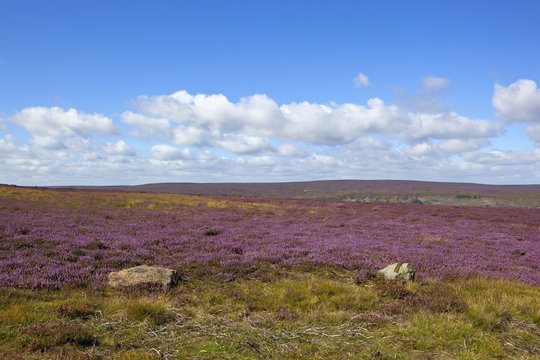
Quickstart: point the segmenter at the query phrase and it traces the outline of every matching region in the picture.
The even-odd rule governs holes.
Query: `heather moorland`
[[[86,187],[90,189],[105,190],[115,190],[133,192],[168,193],[199,195],[218,195],[249,196],[271,198],[280,198],[345,201],[360,202],[402,202],[438,205],[496,207],[513,207],[540,208],[540,185],[491,185],[468,183],[449,183],[418,181],[388,180],[329,180],[321,181],[266,183],[158,183],[130,186]]]
[[[17,358],[90,359],[324,358],[435,359],[538,358],[540,354],[540,209],[534,208],[427,205],[419,201],[405,202],[325,201],[309,199],[261,198],[219,195],[194,195],[94,190],[47,189],[0,186],[0,355]],[[114,289],[107,286],[107,273],[143,264],[170,268],[180,271],[181,284],[166,290],[150,287]],[[410,262],[416,270],[416,281],[408,283],[386,282],[370,275],[393,262]]]

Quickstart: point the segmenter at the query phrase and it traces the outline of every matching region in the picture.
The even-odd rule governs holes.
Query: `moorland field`
[[[513,187],[419,184],[371,184],[363,190],[338,182],[332,184],[296,183],[269,187],[266,193],[246,185],[243,191],[238,184],[206,186],[207,191],[196,194],[180,194],[180,184],[155,185],[138,188],[77,189],[53,189],[0,186],[0,359],[436,359],[540,359],[540,192],[535,186]],[[107,287],[107,273],[143,264],[172,268],[180,271],[181,283],[171,289],[142,287],[118,289]],[[395,262],[411,262],[417,273],[416,282],[387,282],[371,276],[376,270]],[[279,197],[279,186],[291,189]],[[223,193],[227,187],[240,193]]]
[[[349,201],[358,202],[405,202],[438,205],[540,208],[540,185],[489,185],[469,183],[448,183],[417,181],[387,180],[328,180],[322,181],[267,183],[159,183],[129,186],[86,187],[90,189],[127,191],[133,192],[168,193],[199,195],[222,195],[321,200]]]

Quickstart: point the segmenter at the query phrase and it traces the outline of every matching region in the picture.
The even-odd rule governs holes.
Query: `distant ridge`
[[[308,199],[362,201],[413,202],[427,204],[489,206],[534,207],[540,207],[540,184],[532,185],[490,185],[470,183],[453,183],[401,180],[324,180],[320,181],[262,183],[155,183],[140,185],[128,186],[86,187],[71,187],[76,188],[159,193],[167,193],[197,195],[218,195]]]

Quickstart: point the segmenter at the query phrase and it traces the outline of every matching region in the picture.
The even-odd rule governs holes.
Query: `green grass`
[[[127,302],[125,311],[127,319],[132,322],[137,322],[148,321],[155,326],[162,325],[175,318],[174,313],[168,310],[168,305],[165,300],[152,298],[153,299],[139,298],[132,299]]]
[[[232,282],[192,280],[166,292],[104,290],[96,291],[65,290],[52,292],[35,292],[11,289],[0,290],[0,358],[27,359],[255,359],[262,358],[295,359],[539,359],[540,353],[540,287],[502,280],[472,279],[453,281],[434,281],[401,285],[374,280],[357,285],[348,274],[292,273],[265,282],[243,279]]]

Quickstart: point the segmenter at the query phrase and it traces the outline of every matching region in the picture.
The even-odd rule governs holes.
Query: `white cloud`
[[[151,117],[170,120],[177,125],[168,136],[172,138],[175,144],[180,144],[198,146],[205,146],[210,138],[220,138],[223,132],[238,132],[260,136],[268,136],[274,134],[276,127],[283,127],[284,119],[277,104],[265,95],[258,94],[242,98],[236,103],[232,103],[223,94],[214,94],[210,95],[202,94],[192,95],[184,91],[179,91],[173,94],[149,97],[144,95],[137,99],[137,107],[142,113],[140,118]],[[147,133],[148,121],[129,121],[122,120],[135,127],[137,133]],[[169,131],[164,125],[160,132],[165,133]],[[159,130],[155,126],[153,130]]]
[[[388,142],[383,140],[379,140],[369,136],[365,136],[359,138],[347,145],[347,149],[349,149],[357,152],[361,152],[367,149],[376,150],[385,150],[392,146]]]
[[[47,107],[30,107],[22,110],[14,114],[10,119],[13,122],[24,127],[28,131],[35,137],[43,137],[58,138],[70,136],[75,136],[88,137],[94,135],[112,135],[119,132],[111,119],[101,114],[87,114],[72,108],[66,111],[57,107],[45,108]]]
[[[215,141],[215,145],[220,148],[229,152],[239,154],[245,155],[249,155],[267,152],[274,152],[275,148],[268,139],[254,136],[250,136],[235,134],[225,134],[222,140]]]
[[[18,150],[19,146],[13,136],[9,134],[8,134],[4,136],[4,139],[0,138],[0,154],[4,154],[16,152]]]
[[[505,151],[495,150],[487,152],[477,153],[470,153],[464,156],[467,161],[468,161],[484,165],[494,166],[511,167],[516,165],[525,166],[533,166],[540,162],[540,148],[533,151]]]
[[[206,129],[194,126],[185,126],[181,125],[174,128],[173,133],[172,142],[177,145],[198,146],[202,146],[207,145],[207,138],[211,137],[211,133]]]
[[[433,155],[434,153],[433,144],[429,142],[423,142],[421,143],[415,144],[411,146],[407,149],[410,155]]]
[[[431,138],[444,139],[461,139],[484,138],[491,137],[504,130],[501,126],[490,122],[486,120],[476,119],[470,119],[453,112],[447,113],[408,113],[411,120],[407,136],[417,139]]]
[[[489,140],[485,139],[450,139],[442,141],[438,144],[438,148],[446,155],[465,153],[479,149],[490,145]]]
[[[55,150],[66,149],[67,147],[64,142],[60,139],[56,137],[52,136],[33,136],[35,137],[31,140],[34,145],[48,149]]]
[[[281,144],[277,149],[277,151],[280,155],[288,157],[292,157],[303,156],[307,154],[311,150],[307,148],[296,143],[284,143],[286,144]]]
[[[496,116],[508,122],[535,122],[540,123],[540,89],[537,88],[537,84],[532,80],[524,79],[520,79],[506,87],[496,83],[494,87],[495,91],[491,102],[497,111]]]
[[[432,76],[427,76],[422,79],[422,85],[426,91],[434,93],[439,93],[446,89],[450,87],[451,83],[450,79]]]
[[[532,126],[527,126],[526,129],[528,135],[535,143],[537,147],[540,147],[540,125],[530,125]]]
[[[159,144],[151,147],[150,152],[153,159],[159,160],[163,160],[167,161],[174,160],[181,160],[190,159],[192,156],[191,151],[187,148],[181,149],[165,144]]]
[[[430,157],[434,159],[444,159],[456,154],[461,154],[480,149],[490,144],[489,140],[483,139],[467,139],[463,140],[459,139],[450,139],[437,142],[431,141],[424,141],[405,148],[405,153],[414,156]]]
[[[135,156],[135,150],[123,141],[121,140],[120,140],[115,143],[113,143],[107,142],[103,147],[103,152],[110,155],[131,156]]]
[[[367,106],[353,104],[331,105],[326,105],[306,102],[285,104],[280,107],[282,113],[287,121],[285,128],[275,129],[273,136],[298,141],[304,141],[319,145],[331,145],[346,144],[363,135],[381,133],[398,133],[407,127],[406,114],[394,106],[386,106],[382,100],[376,98],[368,99]]]
[[[240,148],[238,144],[241,138],[262,137],[332,146],[347,144],[360,137],[375,134],[403,139],[437,138],[441,139],[490,137],[502,131],[501,127],[485,120],[470,119],[452,112],[427,113],[407,112],[394,105],[387,105],[378,98],[369,99],[366,105],[348,103],[342,104],[322,104],[306,102],[283,104],[279,106],[271,99],[265,95],[255,95],[242,98],[236,103],[229,101],[223,94],[207,95],[203,94],[191,95],[185,91],[180,91],[173,94],[151,97],[139,97],[137,105],[142,114],[130,113],[131,118],[137,115],[137,119],[163,119],[162,126],[147,130],[148,121],[134,121],[126,122],[135,127],[133,134],[143,133],[148,134],[161,129],[161,135],[168,138],[173,144],[199,147],[217,144],[225,150],[246,154],[269,149],[267,144],[252,139]],[[167,120],[176,124],[172,131],[169,130]],[[234,145],[231,141],[231,134],[238,136]]]
[[[359,73],[353,80],[355,87],[359,88],[360,87],[368,87],[370,83],[369,82],[369,77],[362,73]]]
[[[228,131],[250,131],[250,129],[264,129],[276,124],[280,117],[279,109],[276,103],[265,95],[258,94],[242,98],[238,103],[232,103],[223,94],[214,94],[210,95],[202,94],[192,95],[184,91],[179,91],[173,94],[149,97],[143,95],[137,99],[137,106],[143,114],[159,117],[164,117],[185,125],[195,125],[210,131],[218,129]]]
[[[134,113],[130,111],[127,111],[121,114],[121,121],[131,126],[130,133],[134,136],[145,138],[150,138],[158,134],[163,133],[168,134],[171,128],[169,120],[165,118],[159,118],[147,116],[138,113]]]
[[[23,127],[32,135],[31,144],[40,148],[57,151],[63,151],[69,148],[72,150],[76,150],[80,143],[83,143],[93,136],[110,135],[118,134],[118,129],[111,119],[101,114],[87,114],[72,108],[67,111],[57,107],[30,107],[19,111],[9,118],[10,121]],[[71,149],[69,145],[73,145],[75,148]]]

